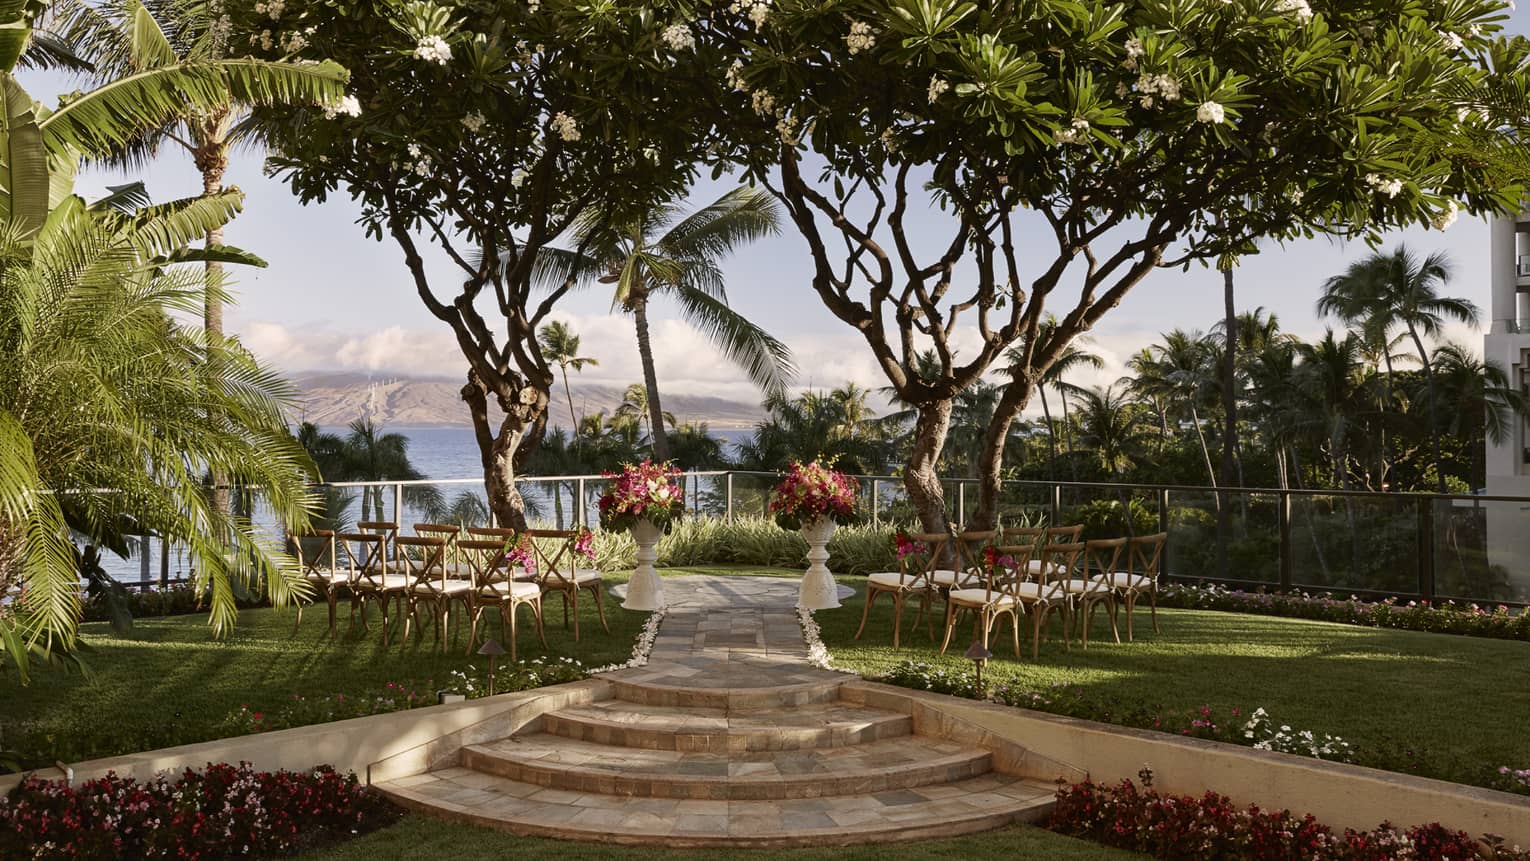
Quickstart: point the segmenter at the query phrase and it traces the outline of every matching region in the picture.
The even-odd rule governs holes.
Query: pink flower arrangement
[[[684,510],[684,490],[673,481],[683,473],[668,463],[656,464],[647,459],[638,464],[625,464],[619,473],[606,473],[605,477],[614,480],[611,489],[599,499],[600,523],[604,531],[628,531],[638,519],[646,519],[667,532],[673,522],[681,516]]]
[[[926,543],[913,540],[904,530],[900,529],[893,535],[893,545],[897,558],[901,563],[907,556],[927,554],[930,548]]]
[[[804,523],[826,517],[841,525],[857,522],[854,510],[858,484],[853,478],[816,461],[804,465],[794,460],[772,493],[768,509],[775,514],[777,524],[786,529],[801,529]]]
[[[593,566],[596,562],[596,552],[593,532],[587,528],[581,530],[575,538],[572,548],[572,552],[576,557],[581,558],[589,565]]]
[[[518,566],[523,568],[527,575],[534,575],[538,568],[533,540],[529,535],[522,534],[512,543],[508,543],[505,554],[506,559],[512,569]]]

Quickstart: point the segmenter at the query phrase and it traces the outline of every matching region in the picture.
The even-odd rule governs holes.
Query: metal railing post
[[[1282,492],[1278,498],[1279,562],[1279,585],[1284,592],[1293,589],[1294,573],[1294,546],[1292,540],[1291,515],[1291,494]]]
[[[575,504],[576,516],[581,528],[587,528],[586,492],[585,479],[580,477],[576,482],[576,486],[577,500]]]
[[[733,474],[730,470],[726,475],[725,486],[725,492],[726,496],[725,505],[725,521],[732,524],[734,518],[733,503]]]
[[[879,509],[879,480],[872,478],[871,487],[871,513],[872,523],[874,527],[880,526]]]
[[[397,523],[401,533],[404,526],[403,493],[403,485],[396,482],[393,486],[393,522]],[[396,544],[394,547],[394,559],[398,560],[398,552]]]
[[[1048,525],[1053,526],[1060,525],[1061,500],[1061,485],[1054,482],[1051,486],[1050,513]]]
[[[1166,534],[1169,530],[1169,490],[1160,488],[1157,492],[1158,500],[1158,532]],[[1170,542],[1166,540],[1164,544],[1160,562],[1160,570],[1165,578],[1169,577]]]
[[[958,479],[957,484],[957,522],[961,524],[961,528],[965,529],[966,525],[965,506],[965,481]]]
[[[1418,586],[1420,594],[1424,600],[1431,602],[1435,600],[1434,559],[1433,496],[1422,496],[1417,501],[1418,521]]]

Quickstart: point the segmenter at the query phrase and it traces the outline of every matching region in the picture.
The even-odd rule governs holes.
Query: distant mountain
[[[292,377],[304,404],[299,418],[324,426],[342,426],[363,416],[388,427],[469,427],[471,421],[459,394],[463,381],[440,379],[396,377],[375,377],[349,372],[315,372]],[[680,422],[702,421],[717,429],[753,427],[764,415],[757,403],[706,396],[663,394],[663,404]],[[575,383],[573,387],[574,412],[581,415],[604,411],[609,415],[622,402],[622,387]],[[570,409],[559,385],[553,389],[550,407],[550,424],[567,426]]]

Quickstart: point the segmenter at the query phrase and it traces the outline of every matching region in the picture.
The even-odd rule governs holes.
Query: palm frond
[[[726,304],[699,290],[681,288],[671,292],[681,307],[682,316],[693,325],[731,361],[740,367],[749,379],[769,395],[782,395],[796,373],[789,349],[781,342],[730,308]]]

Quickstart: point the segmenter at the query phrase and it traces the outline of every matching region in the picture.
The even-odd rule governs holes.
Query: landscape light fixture
[[[488,657],[488,696],[494,696],[494,657],[506,654],[504,647],[495,639],[490,638],[477,651],[477,653]]]
[[[983,669],[987,661],[993,657],[993,653],[979,640],[974,640],[965,653],[964,657],[974,662],[975,666],[978,694],[981,698],[986,695],[983,679]]]

